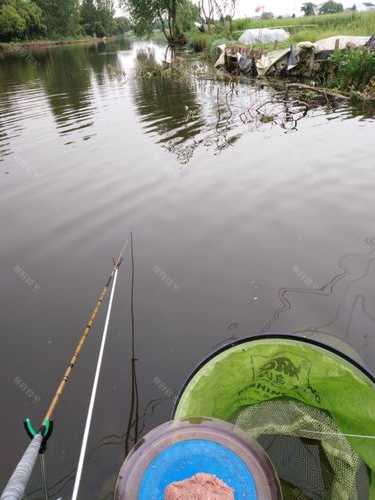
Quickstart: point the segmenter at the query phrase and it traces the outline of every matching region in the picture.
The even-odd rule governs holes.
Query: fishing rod
[[[103,358],[109,323],[114,295],[118,273],[118,266],[114,269],[113,284],[111,291],[102,338],[95,374],[90,400],[85,426],[77,469],[72,496],[72,500],[77,500],[78,495],[86,452],[94,407],[97,391],[99,379]],[[132,243],[132,233],[131,235],[131,245]]]
[[[123,256],[129,240],[126,240],[121,250],[117,259],[114,258],[113,267],[108,279],[97,300],[94,308],[86,325],[70,361],[58,386],[40,426],[38,430],[35,429],[30,419],[26,417],[24,424],[27,433],[31,439],[30,443],[8,482],[0,498],[0,500],[21,500],[23,497],[37,459],[38,455],[40,455],[44,497],[48,500],[44,455],[47,446],[47,442],[51,435],[53,430],[53,416],[81,352],[98,314],[99,310],[105,299],[112,284],[111,296],[108,308],[101,349],[101,355],[104,348],[103,340],[106,336],[118,272],[123,260]]]

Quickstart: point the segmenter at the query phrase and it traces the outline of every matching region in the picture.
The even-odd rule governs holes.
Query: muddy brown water
[[[1,424],[0,487],[4,484],[27,442],[21,423],[26,415],[39,422],[111,267],[112,259],[132,230],[135,242],[135,285],[136,371],[139,396],[139,433],[169,419],[173,400],[191,369],[221,343],[262,331],[289,332],[317,331],[324,336],[334,336],[354,348],[369,368],[375,371],[375,208],[374,119],[366,118],[346,107],[314,106],[305,117],[299,103],[280,103],[270,87],[249,85],[231,86],[194,76],[201,66],[194,61],[189,79],[159,78],[137,72],[143,57],[162,57],[165,49],[148,42],[123,42],[116,44],[57,48],[0,60],[0,209],[1,231],[0,259],[1,277]],[[130,273],[128,252],[120,276],[80,496],[84,499],[111,498],[113,483],[123,459],[132,381],[130,344]],[[70,497],[104,316],[103,310],[55,416],[55,431],[46,456],[51,499]],[[41,499],[39,475],[36,469],[26,498]]]

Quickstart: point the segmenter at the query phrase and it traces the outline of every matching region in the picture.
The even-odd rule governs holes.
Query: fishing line
[[[42,489],[44,500],[48,500],[48,493],[47,476],[46,471],[45,456],[44,454],[40,454],[40,465],[41,473]]]
[[[342,437],[342,436],[354,438],[371,439],[375,439],[375,435],[370,435],[352,434],[337,432],[338,433],[330,432],[325,432],[302,429],[299,431],[312,434],[319,435],[335,436]]]
[[[107,312],[98,359],[96,369],[89,405],[81,448],[76,476],[72,496],[72,500],[76,500],[77,498],[81,480],[83,467],[86,453],[88,439],[92,420],[92,416],[96,397],[98,384],[100,375],[105,346],[107,337],[109,322],[111,314],[114,295],[118,274],[118,267],[116,267],[113,277],[113,282]]]
[[[131,397],[131,401],[128,419],[127,429],[125,435],[125,458],[128,454],[132,443],[133,446],[138,440],[139,428],[139,395],[137,379],[136,366],[137,360],[135,354],[135,324],[134,301],[134,251],[133,236],[131,232],[130,240],[131,242],[131,300],[130,308],[131,324],[131,378],[132,382]],[[134,429],[133,441],[130,445],[131,432]]]
[[[117,261],[114,261],[114,266],[108,280],[99,297],[92,313],[70,362],[67,368],[44,418],[43,422],[47,422],[51,420],[57,405],[61,397],[66,385],[69,380],[72,371],[84,344],[96,318],[101,305],[105,299],[111,283],[118,271],[123,259],[123,255],[129,240],[126,240],[121,250]]]
[[[104,344],[107,333],[109,320],[118,272],[123,260],[123,255],[128,244],[129,238],[124,244],[116,261],[114,258],[112,271],[103,289],[98,298],[89,320],[77,345],[73,355],[67,367],[49,406],[46,414],[39,429],[34,428],[29,418],[25,418],[24,425],[27,433],[32,440],[3,491],[0,499],[19,500],[22,498],[39,454],[41,458],[40,464],[41,468],[43,496],[48,500],[48,492],[45,463],[43,455],[46,450],[47,442],[53,431],[53,422],[52,418],[69,380],[74,367],[95,321],[101,306],[108,292],[112,282],[113,282],[111,294],[103,336]],[[99,357],[97,369],[97,376],[100,371],[101,360]],[[93,390],[96,392],[97,381],[95,378]],[[103,343],[100,353],[102,359],[104,347]]]

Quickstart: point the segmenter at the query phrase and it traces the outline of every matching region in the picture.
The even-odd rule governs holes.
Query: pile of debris
[[[310,78],[320,72],[322,64],[327,61],[334,51],[364,47],[375,50],[375,35],[371,36],[335,36],[320,40],[314,43],[308,41],[299,43],[286,48],[265,52],[259,47],[246,46],[240,43],[227,46],[223,44],[218,47],[220,54],[215,64],[216,69],[223,69],[231,74],[253,76],[294,76]]]

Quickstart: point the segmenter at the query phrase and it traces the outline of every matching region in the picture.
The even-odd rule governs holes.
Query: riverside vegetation
[[[266,19],[232,19],[228,16],[221,16],[221,21],[210,21],[207,32],[202,32],[195,27],[198,20],[203,20],[199,8],[190,0],[174,0],[167,5],[161,0],[150,0],[147,5],[137,0],[119,0],[116,4],[126,7],[131,18],[115,18],[115,0],[25,0],[0,0],[0,42],[19,41],[24,42],[27,50],[29,41],[39,40],[43,41],[60,39],[71,41],[89,37],[102,37],[123,33],[133,28],[136,35],[155,34],[155,30],[172,45],[187,45],[197,52],[202,52],[212,63],[217,57],[217,46],[223,43],[228,45],[237,43],[239,36],[246,28],[281,27],[287,29],[290,34],[289,41],[277,44],[278,49],[304,41],[314,42],[320,39],[337,35],[373,35],[375,31],[375,12],[359,12],[353,11],[334,14],[303,16],[298,18]],[[330,59],[329,71],[323,71],[317,82],[327,88],[334,88],[353,96],[357,100],[359,92],[367,101],[375,100],[375,52],[364,49],[337,51]],[[0,44],[0,53],[13,50],[11,46]],[[261,50],[265,52],[274,49],[274,45],[261,45]],[[176,72],[168,68],[169,72],[176,77]]]
[[[124,17],[115,17],[115,0],[0,0],[0,42],[22,42],[36,40],[54,40],[58,39],[69,40],[79,39],[85,36],[96,36],[101,37],[124,33],[130,28],[129,21]]]
[[[217,58],[217,52],[216,47],[224,43],[229,46],[237,43],[239,36],[245,29],[266,27],[273,28],[283,28],[289,31],[290,37],[288,41],[277,44],[277,48],[285,48],[303,41],[309,41],[313,42],[327,37],[343,35],[370,36],[375,34],[375,12],[343,12],[344,13],[302,17],[298,18],[258,20],[248,19],[237,19],[232,21],[231,26],[220,23],[215,23],[210,32],[204,33],[192,31],[187,35],[190,45],[195,51],[204,53],[212,62]],[[329,88],[337,89],[350,95],[356,100],[360,97],[367,101],[375,101],[375,52],[364,48],[336,51],[330,58],[329,71],[322,72],[319,83]],[[258,47],[265,52],[275,49],[275,44],[265,44]]]

